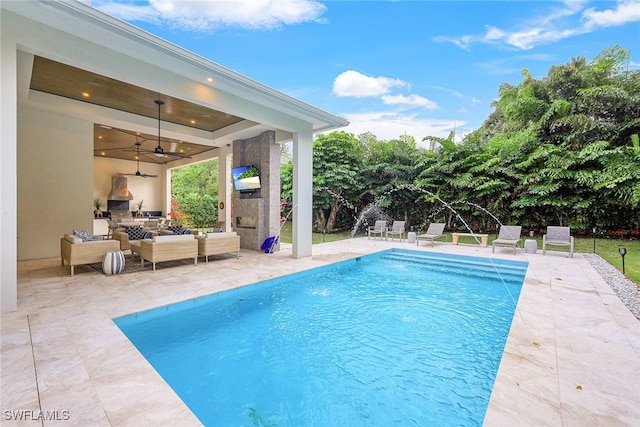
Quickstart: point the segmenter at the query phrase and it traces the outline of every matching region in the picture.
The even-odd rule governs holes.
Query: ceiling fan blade
[[[135,176],[143,178],[158,178],[158,175],[149,174],[145,174],[138,171],[135,173],[116,173],[120,176]]]
[[[191,159],[191,156],[187,155],[183,153],[175,152],[166,152],[166,150],[164,154],[178,159]]]

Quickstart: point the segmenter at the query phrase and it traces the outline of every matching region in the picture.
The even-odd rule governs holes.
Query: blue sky
[[[590,61],[607,46],[618,45],[631,51],[630,69],[640,69],[640,0],[606,1],[423,1],[205,0],[161,0],[139,1],[92,0],[93,6],[228,68],[317,107],[350,120],[351,126],[342,129],[357,135],[369,131],[385,141],[407,133],[420,142],[424,136],[447,136],[454,128],[459,137],[479,127],[492,111],[491,104],[497,97],[500,83],[516,84],[522,81],[521,71],[526,68],[536,78],[544,77],[550,66],[565,63],[573,57],[584,56]]]

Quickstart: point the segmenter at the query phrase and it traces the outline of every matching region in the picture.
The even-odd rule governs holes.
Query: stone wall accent
[[[245,166],[255,164],[259,166],[261,184],[262,188],[250,194],[234,191],[232,221],[234,229],[240,236],[241,248],[259,251],[262,244],[267,237],[280,234],[280,162],[281,158],[280,145],[275,142],[275,131],[265,131],[259,135],[248,139],[233,141],[233,167]],[[257,217],[257,224],[255,228],[237,228],[238,217]],[[273,250],[280,250],[279,244]]]

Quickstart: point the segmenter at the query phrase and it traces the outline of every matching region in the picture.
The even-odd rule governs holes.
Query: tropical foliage
[[[517,85],[503,84],[493,105],[494,110],[479,129],[465,136],[461,143],[455,143],[453,134],[446,138],[427,136],[422,139],[424,149],[418,145],[413,137],[405,135],[393,140],[381,141],[369,133],[356,136],[343,132],[320,135],[314,143],[314,208],[317,230],[351,229],[361,212],[373,203],[383,208],[390,218],[405,220],[409,226],[420,228],[437,218],[457,227],[464,221],[475,227],[490,229],[497,222],[488,210],[503,223],[517,223],[529,227],[564,225],[585,229],[596,226],[600,229],[637,230],[640,226],[640,70],[627,71],[629,52],[614,45],[589,62],[581,57],[551,68],[543,78],[534,79],[526,69],[522,71],[523,81]],[[290,161],[282,167],[283,197],[290,200],[292,167]]]
[[[171,175],[172,218],[183,225],[200,228],[211,227],[218,221],[218,160],[210,160],[179,168],[173,169]]]

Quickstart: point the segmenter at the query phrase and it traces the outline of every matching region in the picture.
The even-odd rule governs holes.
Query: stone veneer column
[[[258,165],[260,172],[261,189],[249,194],[234,191],[232,221],[235,230],[240,237],[241,248],[259,251],[262,244],[267,237],[279,235],[280,229],[280,162],[281,156],[280,145],[275,143],[275,131],[266,131],[255,137],[233,142],[233,167],[245,166],[254,164]],[[246,216],[256,218],[256,228],[243,228],[237,227],[237,218]],[[279,250],[280,246],[278,244],[273,250]]]

